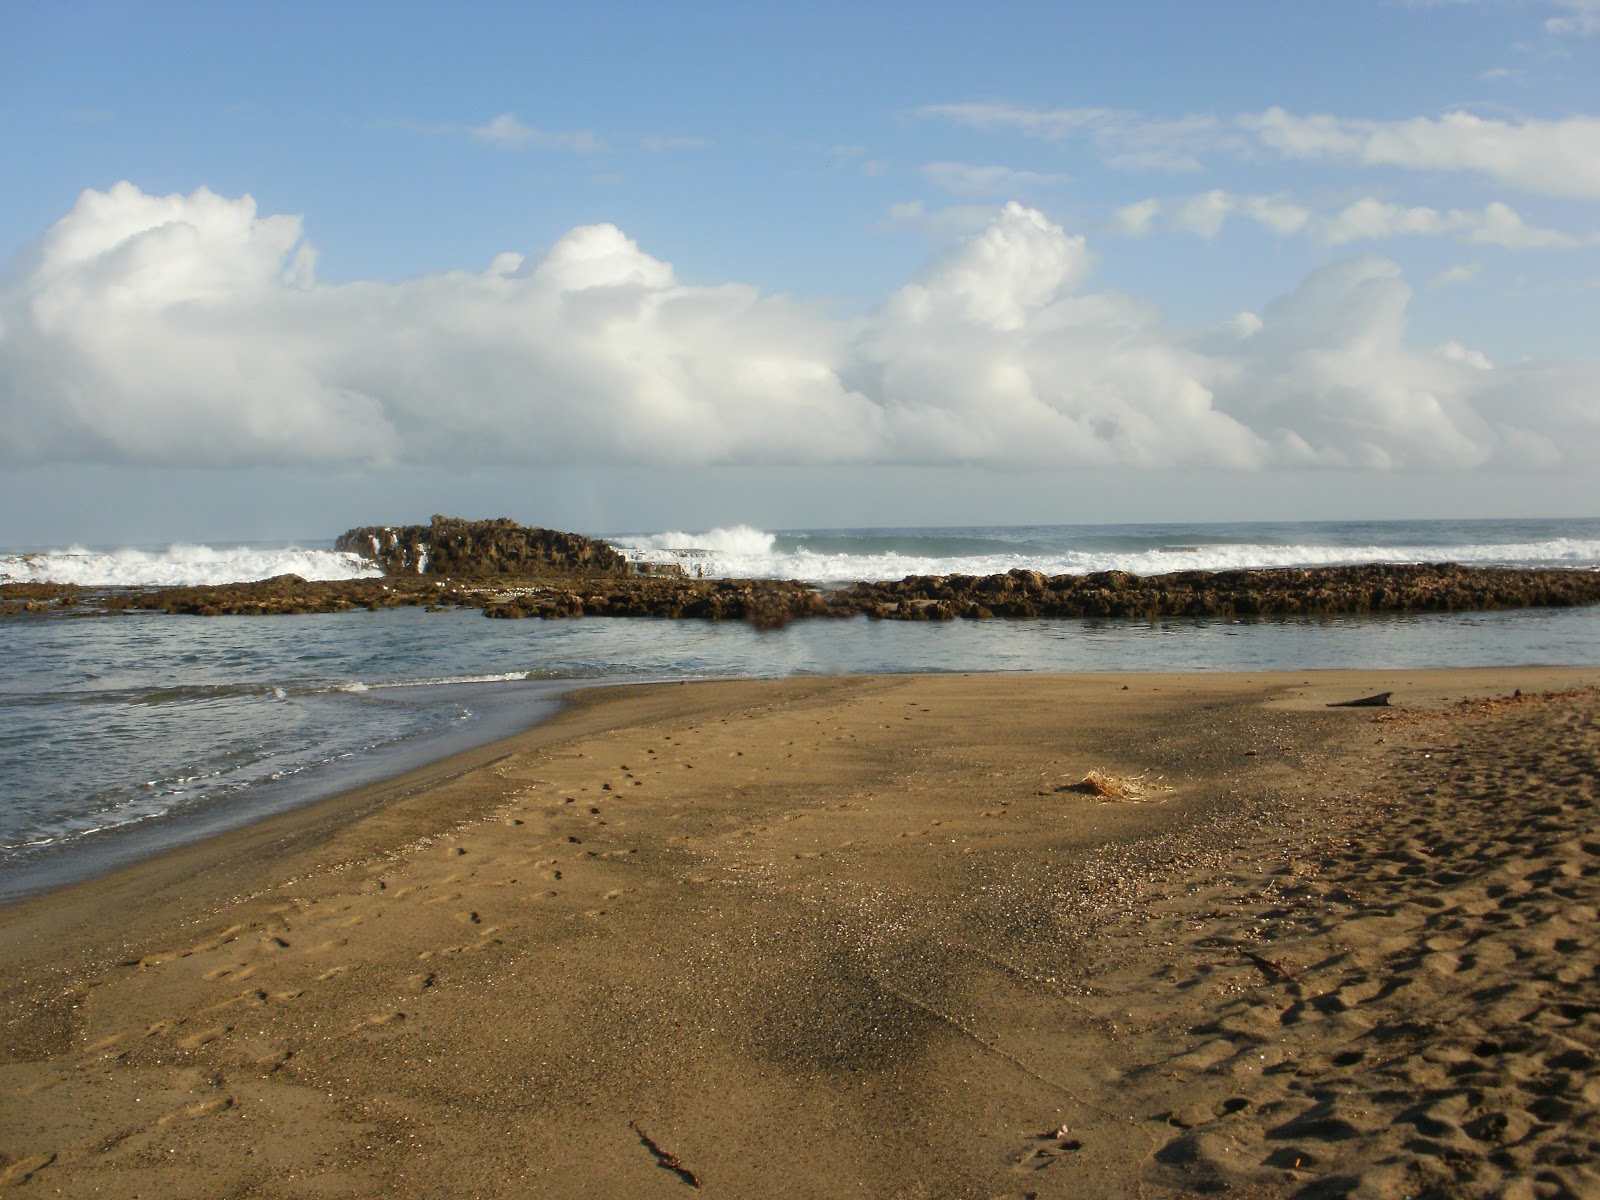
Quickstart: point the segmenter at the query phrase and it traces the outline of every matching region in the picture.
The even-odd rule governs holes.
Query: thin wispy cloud
[[[1587,36],[1600,31],[1600,0],[1549,0],[1565,11],[1564,15],[1550,18],[1544,22],[1544,28],[1547,32],[1561,36]]]
[[[1531,194],[1600,199],[1600,117],[1578,115],[1552,120],[1487,118],[1459,109],[1437,117],[1417,117],[1391,121],[1347,118],[1327,114],[1295,115],[1280,107],[1223,118],[1200,113],[1168,120],[1108,109],[1035,109],[1003,104],[929,105],[913,111],[921,117],[948,120],[976,129],[1009,132],[1053,142],[1088,136],[1112,168],[1198,170],[1208,157],[1266,155],[1284,159],[1435,172],[1478,174]]]
[[[1330,115],[1297,116],[1275,107],[1263,113],[1238,117],[1237,122],[1261,147],[1291,159],[1318,160],[1369,167],[1380,166],[1422,171],[1474,173],[1533,194],[1600,199],[1600,117],[1575,116],[1557,120],[1493,120],[1457,109],[1438,118],[1418,117],[1395,121],[1338,118]]]
[[[1481,273],[1481,264],[1475,262],[1466,264],[1456,264],[1435,276],[1430,282],[1430,287],[1439,288],[1458,286],[1469,283],[1478,278]]]
[[[977,197],[1010,197],[1058,187],[1066,182],[1067,176],[1059,173],[1045,173],[994,165],[977,165],[954,162],[937,162],[924,165],[920,170],[922,175],[940,189],[953,195]]]
[[[1109,164],[1120,169],[1189,172],[1201,170],[1200,154],[1239,143],[1213,114],[1192,114],[1174,119],[1149,118],[1137,112],[1105,108],[1038,109],[1003,103],[932,104],[911,110],[911,116],[946,120],[975,129],[1006,131],[1049,141],[1089,138]]]
[[[1559,37],[1588,35],[1600,31],[1600,0],[1532,0],[1537,7],[1557,9],[1560,15],[1544,18],[1540,25],[1545,32]],[[1446,8],[1491,3],[1496,0],[1389,0],[1410,8]],[[1498,0],[1499,3],[1527,4],[1527,0]]]
[[[513,112],[498,114],[484,125],[465,129],[472,140],[509,149],[519,149],[527,147],[567,150],[583,153],[590,153],[603,148],[591,130],[553,131],[544,130],[520,121]]]
[[[1558,249],[1600,245],[1600,233],[1576,234],[1531,225],[1510,205],[1495,201],[1478,210],[1442,209],[1419,205],[1407,206],[1366,196],[1331,212],[1320,212],[1283,196],[1240,195],[1217,189],[1195,196],[1168,198],[1147,198],[1116,210],[1111,223],[1116,232],[1139,237],[1160,230],[1190,234],[1209,239],[1217,237],[1229,222],[1240,219],[1251,221],[1281,235],[1305,234],[1331,246],[1408,237],[1436,237],[1512,250]]]
[[[690,136],[669,136],[647,135],[641,139],[641,144],[646,151],[653,154],[661,154],[680,151],[689,151],[712,148],[715,144],[710,138]]]

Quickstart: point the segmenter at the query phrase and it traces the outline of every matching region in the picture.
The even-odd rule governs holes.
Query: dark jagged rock
[[[363,527],[350,530],[336,540],[334,549],[356,553],[381,565],[387,575],[438,575],[458,579],[539,575],[551,572],[580,572],[616,575],[630,571],[626,558],[608,544],[575,534],[519,525],[508,518],[472,521],[435,515],[429,525]]]
[[[1447,564],[1383,564],[1343,567],[1181,572],[1144,578],[1117,571],[1045,578],[1034,572],[1017,571],[981,578],[912,576],[895,583],[857,583],[830,595],[830,604],[897,619],[925,619],[943,612],[921,611],[931,604],[945,605],[962,617],[1057,618],[1132,618],[1327,615],[1390,612],[1478,611],[1530,607],[1567,607],[1600,603],[1600,571],[1473,568]]]

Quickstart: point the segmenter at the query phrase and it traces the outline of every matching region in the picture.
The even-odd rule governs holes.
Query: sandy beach
[[[660,1196],[794,1197],[1589,1196],[1600,1194],[1600,826],[1600,669],[1530,669],[1279,674],[870,676],[600,688],[581,693],[560,717],[518,737],[0,912],[0,1184],[19,1197]],[[1326,707],[1388,690],[1392,708]]]

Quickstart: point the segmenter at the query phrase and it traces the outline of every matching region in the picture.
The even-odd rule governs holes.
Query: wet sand
[[[20,1196],[873,1196],[1575,1196],[1600,1194],[1600,831],[1600,670],[1501,670],[1220,675],[858,677],[596,689],[529,734],[0,912],[0,1184]],[[1141,798],[1108,798],[1080,788],[1091,770],[1142,784]],[[1394,709],[1326,708],[1325,704],[1392,690]]]

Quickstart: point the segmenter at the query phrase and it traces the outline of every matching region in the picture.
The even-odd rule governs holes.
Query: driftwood
[[[1385,692],[1353,700],[1327,703],[1326,707],[1388,707],[1392,692]]]
[[[676,1155],[662,1147],[635,1122],[630,1121],[630,1126],[637,1135],[644,1146],[656,1160],[659,1166],[673,1173],[683,1182],[691,1187],[698,1189],[702,1185],[694,1173],[688,1169]]]

